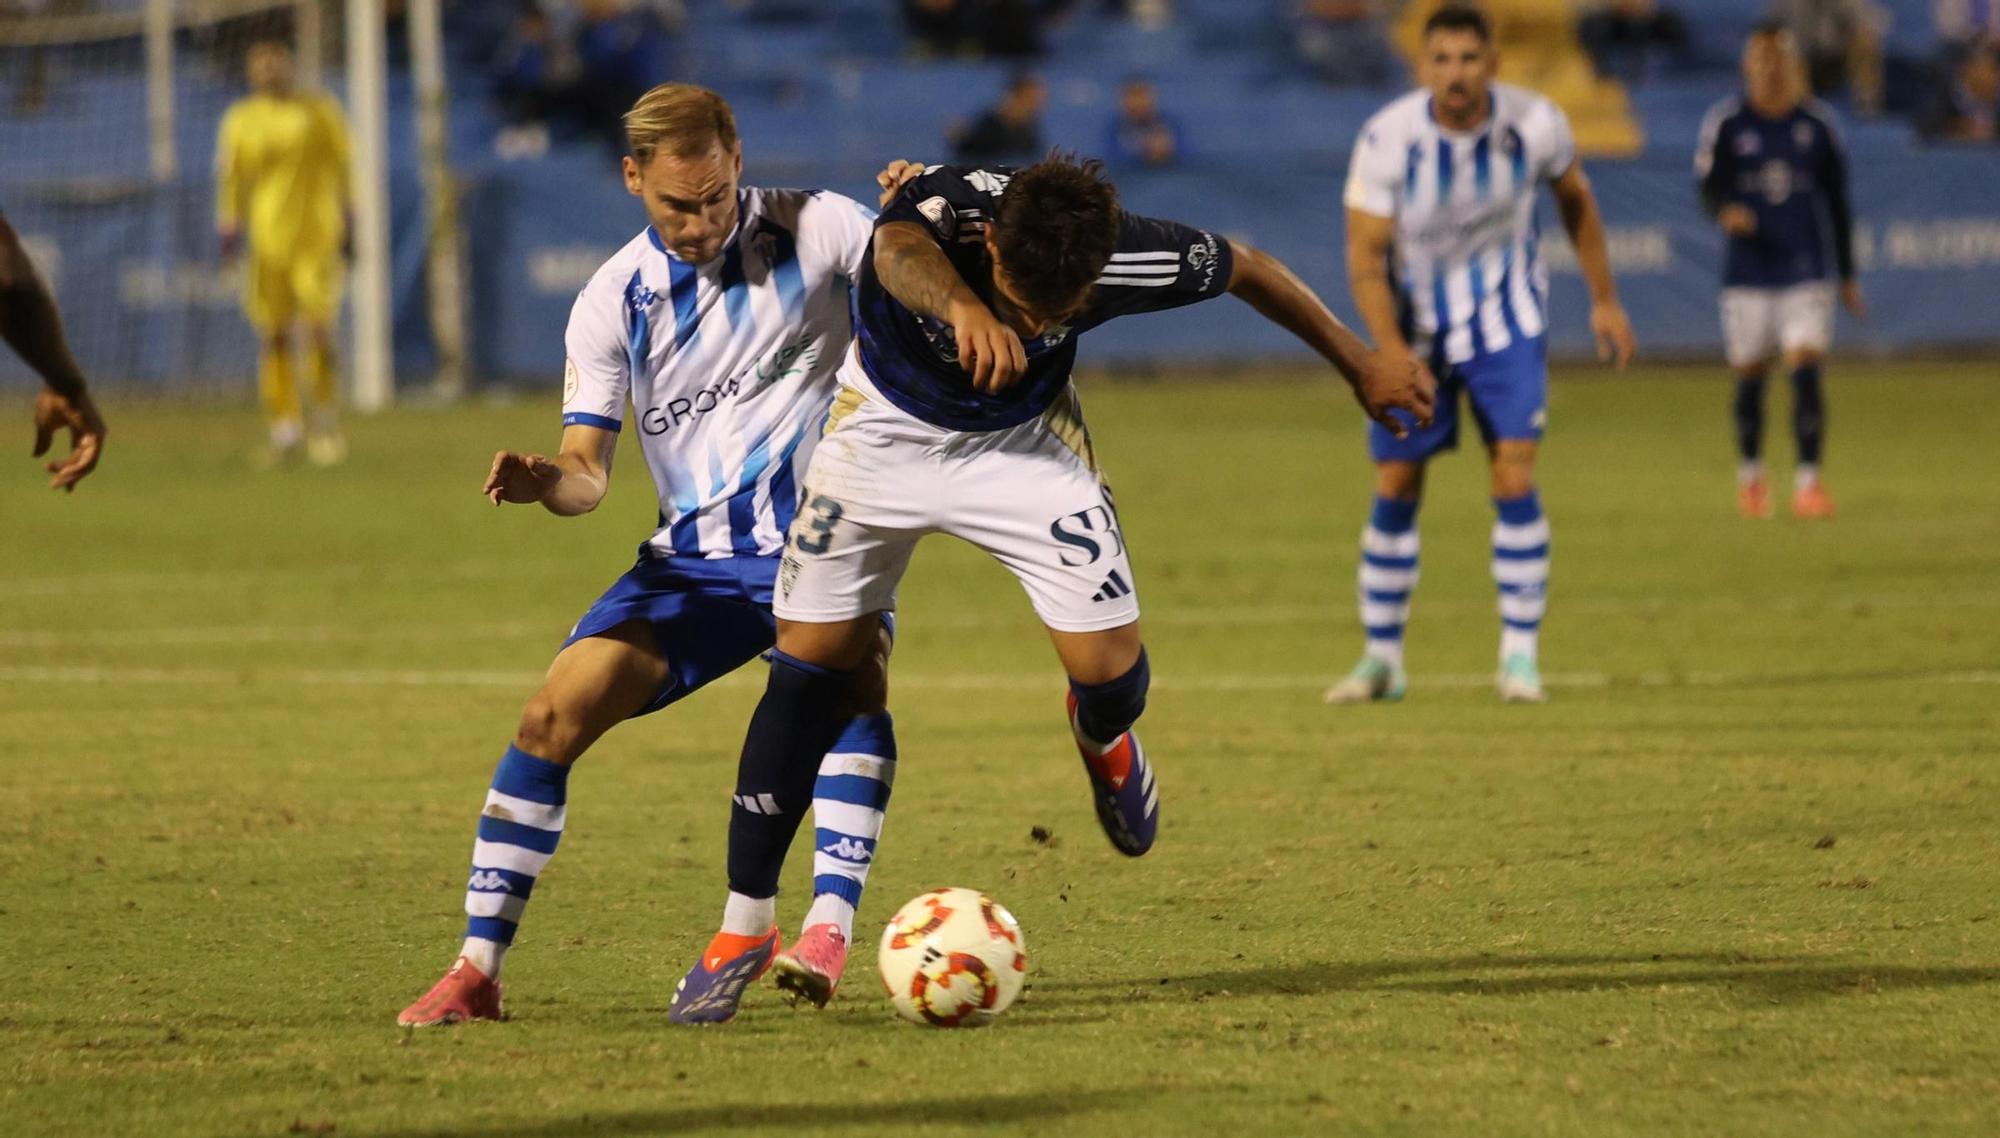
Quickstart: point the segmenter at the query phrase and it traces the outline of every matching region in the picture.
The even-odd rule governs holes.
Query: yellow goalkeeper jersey
[[[286,96],[250,95],[233,104],[222,121],[217,148],[217,219],[220,226],[241,228],[254,257],[260,260],[288,260],[299,257],[324,256],[340,248],[345,236],[345,214],[348,203],[348,136],[342,112],[334,99],[315,92]]]

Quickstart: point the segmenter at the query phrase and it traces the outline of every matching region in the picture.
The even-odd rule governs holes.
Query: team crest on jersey
[[[774,265],[777,260],[777,237],[770,229],[760,227],[752,235],[749,240],[750,249],[767,265]]]
[[[1772,159],[1763,163],[1758,170],[1757,182],[1766,200],[1775,205],[1787,201],[1795,189],[1791,164],[1778,159]]]
[[[1760,152],[1762,147],[1762,140],[1758,133],[1753,130],[1746,129],[1738,132],[1735,139],[1735,148],[1738,154],[1742,156],[1754,155]]]
[[[1801,151],[1809,150],[1814,140],[1815,134],[1813,126],[1809,121],[1799,121],[1794,124],[1793,131],[1793,140],[1796,148]]]
[[[923,216],[927,218],[943,237],[950,239],[955,235],[956,225],[956,214],[948,202],[941,196],[933,196],[918,204],[917,209]]]

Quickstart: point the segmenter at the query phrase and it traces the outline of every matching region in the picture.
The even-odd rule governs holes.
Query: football
[[[911,1022],[936,1027],[970,1027],[987,1025],[1006,1009],[1022,991],[1027,965],[1025,944],[1017,921],[1006,909],[984,894],[967,888],[949,888],[925,893],[903,906],[890,920],[880,941],[879,966],[884,985],[898,1014]]]

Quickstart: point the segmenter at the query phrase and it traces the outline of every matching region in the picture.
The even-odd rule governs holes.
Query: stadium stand
[[[1049,83],[1043,135],[1053,145],[1099,150],[1123,79],[1147,77],[1182,126],[1182,154],[1173,172],[1129,177],[1127,195],[1154,212],[1180,212],[1285,250],[1332,299],[1345,303],[1336,253],[1339,184],[1360,124],[1400,88],[1329,88],[1291,50],[1289,2],[1178,0],[1164,25],[1126,18],[1080,3],[1048,28],[1046,55],[1033,66]],[[910,59],[892,0],[827,0],[814,4],[746,5],[728,0],[688,0],[665,57],[671,74],[725,91],[739,113],[753,177],[766,182],[823,185],[860,193],[878,162],[891,157],[943,160],[947,127],[989,105],[1009,78],[1008,63]],[[545,155],[508,162],[494,151],[504,125],[488,69],[512,25],[513,4],[460,0],[445,7],[451,67],[450,142],[469,237],[475,374],[483,378],[529,376],[548,368],[567,295],[635,223],[601,141],[557,130]],[[1708,297],[1694,295],[1712,250],[1688,188],[1688,163],[1705,109],[1736,89],[1735,60],[1743,34],[1763,13],[1751,0],[1671,0],[1693,32],[1686,63],[1633,88],[1597,77],[1574,35],[1578,5],[1557,0],[1488,0],[1502,29],[1506,77],[1545,89],[1571,112],[1586,153],[1632,161],[1601,165],[1600,180],[1631,187],[1626,198],[1608,194],[1607,209],[1627,257],[1670,243],[1676,280],[1641,332],[1669,350],[1708,351],[1715,335]],[[186,41],[177,81],[182,165],[178,186],[142,193],[144,146],[102,149],[77,145],[138,105],[141,62],[136,48],[56,59],[61,82],[38,113],[0,113],[0,197],[29,224],[64,244],[91,186],[154,254],[196,260],[209,254],[205,227],[166,225],[157,214],[201,219],[210,196],[208,164],[220,110],[236,92],[235,74]],[[1856,166],[1885,180],[1881,192],[1859,185],[1863,212],[1927,206],[1868,197],[1901,192],[1884,165],[1905,159],[1917,144],[1909,118],[1925,101],[1936,47],[1925,0],[1883,0],[1893,116],[1845,123]],[[107,378],[167,382],[180,373],[247,375],[247,346],[218,316],[198,333],[132,332],[191,346],[171,360],[126,339],[95,363]],[[426,363],[421,276],[424,211],[397,209],[397,364],[413,371]],[[396,194],[416,193],[411,82],[399,69],[390,80],[391,163]],[[1393,31],[1406,52],[1434,0],[1409,0]],[[1244,325],[1245,349],[1283,349]],[[1580,347],[1578,329],[1557,329],[1558,347]],[[1885,346],[1901,334],[1887,318],[1878,322]],[[1926,170],[1950,183],[1952,161]],[[591,207],[553,210],[550,202],[580,200]],[[1956,200],[1940,188],[1938,209]]]

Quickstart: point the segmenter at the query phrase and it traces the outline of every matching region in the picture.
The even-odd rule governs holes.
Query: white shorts
[[[1782,353],[1797,350],[1826,351],[1832,344],[1836,290],[1830,283],[1816,281],[1782,288],[1728,287],[1721,292],[1721,312],[1727,362],[1732,368],[1743,369],[1770,361]]]
[[[918,541],[932,532],[956,535],[992,555],[1018,579],[1044,624],[1059,631],[1088,632],[1124,626],[1139,617],[1134,578],[1109,489],[1099,474],[1073,388],[1040,418],[997,432],[965,432],[932,425],[903,412],[874,391],[851,351],[839,374],[842,386],[808,470],[804,492],[780,565],[773,609],[780,619],[834,623],[894,608],[896,590]]]

